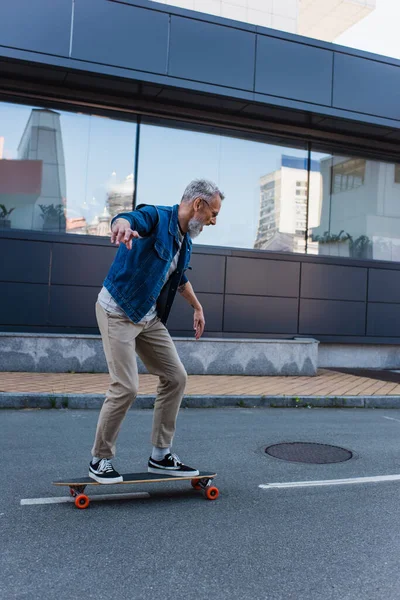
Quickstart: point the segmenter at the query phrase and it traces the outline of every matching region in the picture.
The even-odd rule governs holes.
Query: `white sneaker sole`
[[[110,484],[119,483],[123,482],[123,477],[121,476],[113,478],[105,478],[97,475],[89,471],[89,477],[101,484]]]
[[[199,471],[198,470],[192,471],[181,471],[173,470],[158,468],[148,467],[148,471],[149,473],[165,475],[171,476],[182,477],[195,477],[199,475]]]

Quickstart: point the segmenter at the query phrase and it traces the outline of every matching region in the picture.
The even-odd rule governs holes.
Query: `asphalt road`
[[[52,486],[50,481],[67,476],[86,476],[97,411],[42,410],[0,411],[1,474],[0,479],[0,599],[40,600],[91,598],[98,600],[179,600],[183,599],[254,600],[400,600],[400,482],[392,482],[286,489],[262,489],[258,485],[274,482],[292,482],[400,474],[400,410],[240,409],[181,410],[174,450],[189,464],[216,470],[220,497],[210,503],[185,482],[140,487],[152,495],[147,499],[94,501],[87,510],[78,510],[70,503],[21,507],[20,499],[65,496],[68,490]],[[145,470],[150,449],[151,411],[130,411],[121,431],[115,466],[122,472]],[[355,457],[347,462],[329,465],[311,465],[287,462],[267,456],[263,450],[268,445],[285,441],[306,441],[338,445],[354,451]],[[98,486],[92,494],[137,491],[139,486]]]

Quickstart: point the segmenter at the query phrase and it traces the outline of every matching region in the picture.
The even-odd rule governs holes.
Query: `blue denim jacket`
[[[192,249],[192,242],[190,237],[186,232],[182,244],[176,271],[172,274],[166,286],[164,282],[172,260],[179,248],[178,219],[178,204],[172,207],[156,206],[140,204],[135,211],[117,215],[111,222],[118,218],[124,218],[129,221],[132,229],[138,231],[142,239],[133,239],[131,251],[121,243],[104,283],[105,286],[114,299],[132,321],[137,323],[144,317],[157,300],[158,316],[166,323],[178,286],[188,281],[184,271],[188,270]]]

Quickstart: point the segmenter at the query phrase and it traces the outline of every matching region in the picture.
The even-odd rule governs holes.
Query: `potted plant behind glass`
[[[323,235],[312,235],[312,242],[319,242],[319,253],[324,255],[333,256],[344,256],[348,257],[351,253],[349,248],[352,241],[351,235],[342,230],[338,234],[334,234],[326,230]]]
[[[10,229],[11,227],[11,221],[12,220],[8,219],[9,215],[13,212],[14,208],[7,210],[6,206],[2,204],[0,204],[0,229]]]
[[[39,206],[42,212],[41,216],[43,220],[43,231],[65,231],[66,227],[66,221],[64,211],[64,207],[62,204],[56,205],[53,204],[47,205],[40,204]]]

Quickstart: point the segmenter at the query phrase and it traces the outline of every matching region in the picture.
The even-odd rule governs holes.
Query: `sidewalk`
[[[365,376],[324,369],[320,369],[315,377],[262,377],[240,376],[189,376],[183,406],[198,407],[229,406],[276,406],[365,407],[400,408],[400,376],[397,381],[385,381],[381,371],[375,375],[370,372]],[[0,376],[0,408],[98,408],[102,403],[108,384],[108,374],[40,373],[2,372]],[[140,375],[139,397],[135,403],[135,408],[149,408],[153,405],[157,386],[158,378],[150,375]]]

